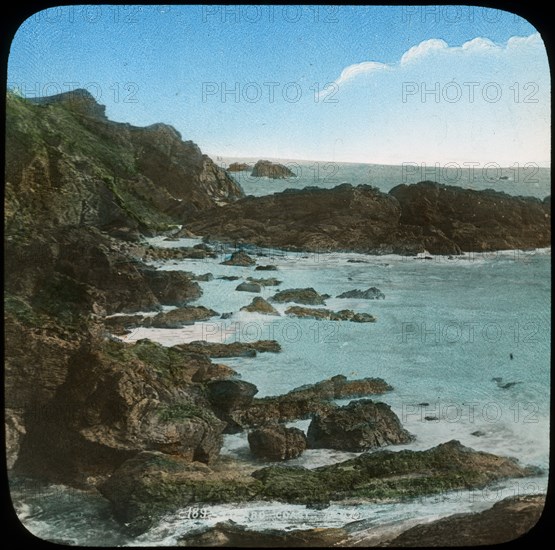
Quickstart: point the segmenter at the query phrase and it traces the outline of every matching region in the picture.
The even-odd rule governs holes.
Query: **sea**
[[[196,274],[213,273],[214,279],[200,283],[204,293],[197,303],[232,316],[175,329],[137,328],[122,339],[132,342],[146,337],[167,346],[198,340],[227,342],[275,339],[282,345],[281,353],[260,353],[254,358],[231,358],[223,361],[259,388],[258,397],[275,395],[340,374],[350,378],[381,377],[394,387],[392,391],[373,398],[388,404],[416,439],[409,444],[389,448],[423,450],[453,439],[474,449],[514,457],[524,464],[540,467],[544,473],[532,478],[501,481],[484,489],[456,491],[399,502],[376,503],[335,503],[323,510],[269,502],[182,508],[168,514],[142,536],[130,537],[112,517],[109,503],[99,494],[18,477],[11,480],[12,501],[22,524],[38,538],[86,546],[173,546],[184,535],[230,519],[250,529],[280,528],[284,530],[344,526],[357,521],[379,533],[456,513],[482,511],[506,496],[546,493],[549,467],[551,290],[551,249],[513,250],[485,253],[469,252],[456,257],[433,256],[429,259],[391,255],[376,256],[353,253],[292,252],[258,247],[242,247],[261,264],[274,264],[278,271],[256,271],[252,268],[220,265],[235,250],[227,245],[216,245],[217,259],[153,262],[159,270],[186,270]],[[376,316],[375,324],[298,319],[284,315],[286,304],[275,305],[282,316],[274,317],[239,311],[258,294],[235,291],[237,284],[248,277],[278,277],[282,285],[262,288],[261,297],[270,298],[278,289],[311,287],[330,296],[324,307],[335,310],[348,308]],[[313,180],[312,164],[281,160],[299,164],[303,177],[278,180],[250,177],[245,171],[233,174],[247,194],[260,195],[311,185],[330,188],[340,183],[366,183],[387,191],[397,184],[436,178],[429,174],[403,183],[403,166],[340,164],[334,181]],[[478,189],[490,188],[510,194],[543,198],[550,194],[550,170],[538,167],[537,182],[498,179],[490,182],[482,175],[470,183],[442,181],[449,184]],[[353,457],[357,454],[321,449],[308,451],[287,464],[313,468]],[[246,434],[225,435],[223,455],[250,461]],[[386,294],[383,300],[340,299],[335,296],[348,290],[374,287]],[[161,247],[192,246],[202,239],[167,240],[160,236],[147,239],[150,244]],[[307,430],[309,419],[288,424]],[[242,280],[230,281],[218,278],[236,274]]]

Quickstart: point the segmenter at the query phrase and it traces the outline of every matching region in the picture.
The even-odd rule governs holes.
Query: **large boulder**
[[[399,419],[387,404],[373,401],[369,399],[354,401],[343,407],[337,408],[329,414],[324,416],[317,415],[313,418],[307,433],[309,448],[329,448],[355,452],[378,448],[386,445],[408,443],[415,438],[403,428]]]
[[[269,315],[280,316],[279,312],[268,302],[264,299],[260,297],[255,297],[250,304],[241,308],[241,311],[244,311]]]
[[[302,430],[295,428],[288,428],[282,425],[277,425],[251,431],[248,435],[248,440],[250,449],[253,455],[257,458],[273,461],[281,461],[299,457],[306,448],[306,436]]]
[[[205,321],[219,314],[213,310],[202,306],[186,306],[169,311],[159,313],[153,317],[144,319],[141,325],[156,328],[180,328],[186,325],[190,325],[197,321]]]
[[[271,299],[276,302],[282,303],[289,302],[294,302],[307,305],[325,305],[325,297],[321,295],[313,288],[309,287],[310,288],[294,289],[289,289],[281,291],[275,294]]]

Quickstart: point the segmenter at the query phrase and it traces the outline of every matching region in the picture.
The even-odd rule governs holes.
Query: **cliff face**
[[[360,252],[414,254],[426,249],[434,254],[457,254],[463,251],[482,251],[508,249],[545,247],[551,244],[550,217],[550,199],[541,200],[530,197],[515,197],[489,190],[475,191],[429,182],[422,182],[414,185],[399,185],[386,194],[368,185],[352,186],[346,183],[332,189],[308,188],[297,191],[290,190],[263,197],[248,197],[221,208],[197,213],[187,228],[196,233],[231,242],[246,242],[258,245],[321,251],[351,250]]]
[[[34,101],[22,99],[9,94],[7,98],[7,142],[9,146],[6,168],[6,228],[9,233],[26,232],[32,227],[48,228],[66,226],[95,226],[118,234],[163,229],[170,224],[181,223],[194,212],[237,199],[243,195],[241,188],[191,141],[182,141],[178,132],[170,126],[157,124],[144,128],[109,121],[105,116],[103,107],[85,90],[76,91]]]
[[[107,474],[136,450],[152,449],[176,452],[188,458],[210,462],[219,452],[222,424],[206,407],[190,377],[207,362],[191,357],[170,357],[158,348],[144,348],[140,357],[123,344],[108,341],[103,316],[118,312],[159,309],[163,305],[183,305],[200,298],[201,288],[184,273],[157,271],[127,252],[129,245],[116,238],[135,239],[140,235],[181,223],[194,212],[237,199],[243,194],[241,188],[191,142],[183,142],[177,131],[160,123],[144,129],[108,121],[103,110],[88,93],[80,91],[34,101],[7,95],[7,124],[5,222],[5,367],[7,458],[10,469],[72,483],[84,483],[87,476]],[[177,423],[172,411],[181,415]]]

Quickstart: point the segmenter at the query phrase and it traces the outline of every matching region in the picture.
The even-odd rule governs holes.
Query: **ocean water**
[[[428,261],[394,255],[380,257],[351,253],[298,253],[258,248],[248,249],[260,264],[276,264],[278,271],[255,271],[253,267],[222,266],[233,249],[221,246],[215,259],[154,262],[159,269],[214,274],[214,280],[199,283],[204,293],[197,303],[233,316],[175,329],[136,329],[124,338],[130,342],[146,337],[168,346],[200,339],[223,342],[275,339],[282,345],[281,353],[262,353],[253,358],[233,358],[221,360],[259,388],[259,397],[279,394],[341,373],[349,378],[382,377],[395,389],[374,399],[388,403],[416,439],[410,444],[391,448],[423,450],[454,438],[475,449],[514,457],[523,463],[542,467],[544,474],[535,478],[503,481],[483,490],[454,492],[397,503],[337,503],[322,511],[298,506],[259,502],[205,507],[205,519],[190,519],[190,508],[175,510],[138,538],[130,538],[111,516],[109,504],[98,494],[16,478],[13,482],[12,497],[22,523],[38,537],[82,545],[126,546],[175,545],[181,535],[229,519],[253,529],[271,526],[286,529],[344,525],[361,519],[378,534],[400,524],[429,521],[455,513],[484,510],[506,496],[546,492],[549,456],[551,250],[509,251],[482,254],[470,253],[450,260],[440,256]],[[264,287],[260,295],[267,299],[280,289],[309,287],[331,295],[324,307],[335,310],[348,308],[376,316],[376,323],[333,322],[291,318],[283,314],[288,304],[276,304],[280,318],[238,311],[259,294],[235,291],[236,286],[249,276],[258,278],[275,277],[283,282],[279,287]],[[352,453],[321,449],[308,451],[288,464],[312,468],[356,456]],[[222,454],[250,461],[246,434],[226,435]],[[385,295],[385,300],[352,300],[335,298],[340,292],[377,286]],[[152,245],[168,247],[198,244],[199,240],[165,241],[163,237],[148,239]],[[288,182],[266,181],[272,192]],[[236,282],[217,279],[224,275],[238,275]],[[290,423],[306,431],[310,421]],[[537,192],[541,198],[549,193]]]
[[[232,176],[243,188],[247,195],[259,196],[282,191],[288,188],[299,189],[308,186],[332,188],[342,183],[367,184],[374,186],[385,192],[402,183],[409,184],[425,180],[436,181],[443,184],[478,190],[491,189],[513,195],[532,196],[542,199],[551,194],[551,183],[550,168],[538,166],[534,163],[522,164],[515,163],[510,166],[502,166],[496,163],[447,163],[425,164],[418,161],[397,165],[312,161],[285,159],[266,159],[286,165],[296,175],[282,180],[252,177],[249,171],[233,172]],[[243,162],[253,166],[259,158],[250,158],[214,157],[215,162],[225,169],[233,162]]]

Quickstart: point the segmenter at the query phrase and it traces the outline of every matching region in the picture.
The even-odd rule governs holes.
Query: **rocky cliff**
[[[79,91],[33,101],[7,95],[7,125],[5,223],[5,343],[6,425],[8,465],[21,472],[72,483],[84,483],[87,476],[104,475],[137,450],[151,449],[178,452],[186,458],[208,462],[218,455],[223,423],[211,414],[192,379],[197,370],[209,368],[210,359],[186,354],[169,357],[150,347],[140,357],[122,343],[110,342],[103,318],[107,314],[158,309],[163,305],[184,305],[201,297],[201,288],[186,273],[157,271],[127,252],[125,241],[181,223],[192,213],[240,197],[243,190],[191,142],[184,142],[176,130],[160,123],[143,129],[107,120],[104,110],[87,92]]]
[[[25,233],[38,226],[41,230],[63,226],[94,226],[118,235],[164,229],[171,224],[182,223],[191,213],[240,198],[243,194],[239,185],[209,158],[192,141],[182,141],[180,134],[170,126],[158,123],[144,128],[108,121],[103,108],[86,90],[75,91],[38,100],[26,100],[8,93],[6,135],[8,145],[6,168],[6,206],[5,225],[8,233]]]
[[[258,245],[317,251],[352,251],[374,253],[417,254],[425,249],[434,254],[456,254],[462,251],[486,251],[491,250],[546,247],[550,245],[550,199],[541,200],[530,197],[515,197],[489,190],[475,191],[429,182],[422,182],[414,185],[399,185],[386,194],[371,186],[343,184],[331,189],[310,187],[300,190],[289,190],[264,197],[247,197],[227,206],[198,213],[187,227],[194,232],[227,242],[246,242]]]

